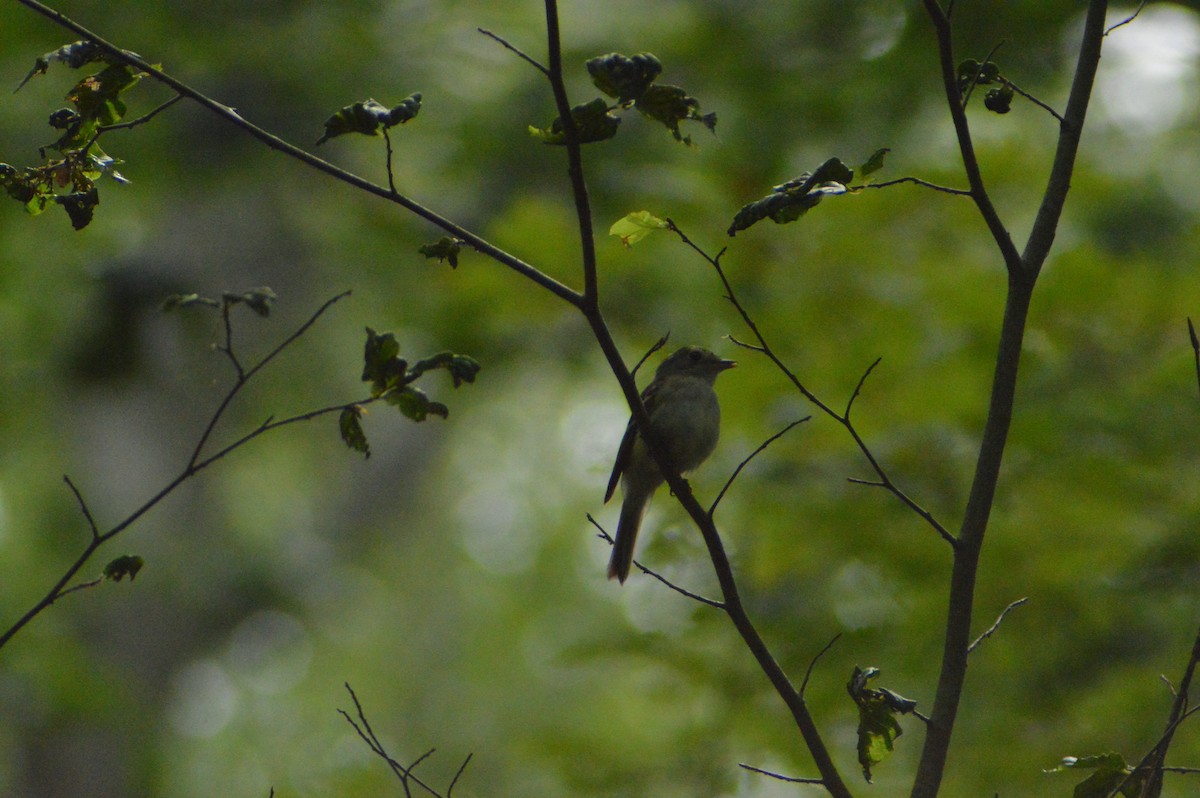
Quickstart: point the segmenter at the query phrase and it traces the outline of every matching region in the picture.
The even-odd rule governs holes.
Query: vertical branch
[[[1052,242],[1065,200],[1101,51],[1107,0],[1090,0],[1075,73],[1047,189],[1023,256],[1016,256],[1011,240],[1000,225],[979,176],[954,71],[949,19],[935,0],[924,0],[934,25],[950,111],[958,133],[960,149],[974,198],[1003,255],[1009,272],[1008,289],[987,418],[952,569],[942,662],[934,705],[912,792],[913,797],[930,798],[938,793],[945,770],[953,729],[965,682],[976,576],[1012,415],[1022,341],[1034,285]]]
[[[548,76],[563,129],[568,160],[568,172],[570,179],[579,226],[584,284],[582,303],[585,313],[598,315],[598,299],[594,231],[591,215],[590,200],[583,172],[582,153],[578,130],[574,122],[563,76],[560,27],[556,0],[545,0],[548,52]]]
[[[949,11],[943,11],[937,0],[924,0],[924,4],[933,24],[938,46],[940,70],[949,109],[953,122],[964,169],[970,188],[970,194],[993,237],[1010,273],[1020,269],[1020,256],[1007,230],[1003,224],[986,190],[972,140],[965,107],[959,85],[953,49],[953,41]]]

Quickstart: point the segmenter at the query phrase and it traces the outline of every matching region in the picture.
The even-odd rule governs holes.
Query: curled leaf
[[[103,570],[103,577],[111,581],[119,582],[127,575],[132,582],[144,565],[144,561],[142,557],[135,555],[125,555],[116,558],[106,565]]]
[[[213,307],[217,308],[220,307],[220,302],[194,293],[188,294],[174,294],[169,296],[164,299],[160,306],[161,311],[167,312],[182,308],[187,308],[201,306]]]
[[[418,249],[419,253],[430,259],[436,258],[440,262],[446,260],[452,269],[457,267],[461,246],[464,242],[460,239],[443,235],[438,241],[423,245]]]
[[[998,114],[1006,114],[1011,110],[1011,106],[1014,96],[1014,89],[1010,83],[1004,82],[1001,86],[993,88],[987,91],[984,98],[984,105],[988,110]]]
[[[370,448],[361,424],[361,419],[365,411],[360,405],[355,404],[345,407],[339,415],[339,430],[343,441],[349,448],[362,453],[368,458],[370,457]]]
[[[716,114],[701,115],[699,111],[700,102],[678,86],[656,84],[649,87],[635,103],[634,107],[647,116],[665,125],[671,132],[676,141],[691,145],[691,136],[683,136],[679,130],[679,122],[686,120],[700,121],[711,131],[715,129],[716,121]]]
[[[640,53],[630,57],[615,52],[587,60],[586,66],[594,84],[600,90],[607,95],[617,99],[618,104],[624,105],[639,100],[662,70],[662,63],[652,53]]]
[[[602,98],[597,98],[590,102],[573,107],[571,113],[581,144],[592,143],[609,139],[615,136],[620,123],[620,118],[612,113],[607,102]],[[548,128],[529,127],[530,135],[548,145],[563,145],[567,142],[560,118],[556,118]]]
[[[269,316],[271,306],[276,298],[276,294],[269,287],[261,287],[241,292],[223,292],[222,299],[227,304],[235,304],[240,303],[244,304],[260,316],[265,317]]]
[[[884,688],[872,688],[867,685],[881,673],[878,668],[859,669],[856,665],[846,689],[859,710],[858,741],[858,756],[866,782],[872,781],[871,768],[880,763],[894,748],[895,740],[903,733],[895,715],[912,713],[917,703]]]
[[[769,218],[778,224],[782,224],[794,221],[820,202],[826,196],[844,194],[848,192],[847,184],[853,180],[854,170],[835,157],[829,159],[811,173],[807,172],[783,184],[773,187],[771,194],[744,206],[739,210],[727,232],[732,236],[738,231],[746,229],[759,221]]]
[[[420,109],[422,95],[414,92],[391,109],[372,99],[346,106],[324,121],[325,133],[316,141],[317,146],[334,137],[350,133],[356,133],[372,136],[380,135],[384,129],[407,122],[416,117]]]

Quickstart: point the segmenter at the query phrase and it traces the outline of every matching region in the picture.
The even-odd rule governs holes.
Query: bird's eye
[[[692,361],[697,362],[702,358],[702,353],[698,350],[693,350],[689,352],[689,356]]]

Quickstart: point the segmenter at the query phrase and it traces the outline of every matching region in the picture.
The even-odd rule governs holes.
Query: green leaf
[[[715,129],[716,114],[701,115],[699,112],[700,102],[687,94],[683,88],[670,85],[656,84],[651,86],[636,100],[634,107],[645,115],[662,123],[670,130],[675,140],[690,146],[692,142],[690,136],[684,137],[679,130],[679,122],[688,119],[702,122],[711,131]]]
[[[452,269],[457,267],[458,259],[463,241],[453,237],[445,236],[430,244],[420,246],[418,252],[428,258],[436,258],[439,262],[443,260],[447,261]]]
[[[846,689],[859,709],[858,742],[858,757],[865,778],[868,783],[872,782],[871,768],[879,764],[894,748],[895,740],[902,734],[902,730],[894,715],[911,713],[916,708],[916,702],[885,689],[868,687],[869,682],[877,678],[880,672],[878,668],[859,669],[856,665]]]
[[[639,100],[662,70],[662,65],[652,53],[640,53],[630,57],[615,52],[587,60],[586,66],[594,85],[605,94],[617,99],[619,105],[625,105]]]
[[[115,558],[103,568],[103,578],[113,581],[119,582],[127,575],[132,582],[144,565],[144,561],[142,557],[135,555],[126,555]]]
[[[1124,781],[1124,785],[1120,787],[1120,794],[1129,798],[1135,798],[1141,794],[1146,781],[1149,777],[1150,771],[1127,778],[1133,769],[1120,754],[1113,752],[1103,754],[1081,757],[1065,757],[1057,768],[1050,769],[1047,773],[1054,773],[1069,770],[1095,770],[1085,780],[1077,784],[1073,792],[1073,798],[1104,798],[1109,795]]]
[[[407,122],[416,117],[420,109],[422,95],[414,92],[391,109],[372,99],[346,106],[324,121],[325,133],[316,141],[317,146],[334,137],[350,133],[356,133],[372,136],[380,135],[384,129]]]
[[[769,218],[778,224],[794,221],[816,205],[826,196],[845,194],[848,190],[847,185],[853,180],[854,171],[837,158],[830,158],[811,173],[806,172],[796,178],[773,188],[771,193],[761,199],[743,206],[735,216],[727,232],[732,237],[737,231],[746,229],[759,221]]]
[[[365,410],[358,404],[344,407],[339,416],[339,428],[342,439],[349,448],[364,454],[366,458],[370,458],[370,448],[361,424],[361,419]]]
[[[607,102],[602,98],[597,98],[591,102],[573,107],[571,113],[581,144],[592,143],[609,139],[615,136],[620,123],[620,118],[612,113]],[[548,128],[529,127],[530,135],[546,144],[555,145],[562,145],[567,142],[563,131],[561,118],[556,118]]]
[[[444,418],[448,418],[448,408],[443,404],[430,400],[424,392],[411,386],[406,386],[387,394],[386,401],[390,404],[394,405],[407,417],[414,421],[420,422],[425,420],[430,415],[435,415]]]
[[[126,114],[127,108],[120,95],[138,83],[145,74],[124,64],[112,64],[100,72],[85,78],[77,83],[67,95],[67,100],[74,104],[84,122],[75,133],[75,138],[91,137],[91,132],[83,132],[89,128],[94,131],[94,125],[110,125],[120,121]]]
[[[638,242],[656,230],[668,228],[668,223],[664,220],[654,216],[647,211],[639,211],[627,215],[613,224],[609,230],[609,235],[619,236],[623,245],[629,247]]]

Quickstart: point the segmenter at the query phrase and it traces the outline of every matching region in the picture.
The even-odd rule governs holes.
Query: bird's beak
[[[719,363],[721,371],[733,368],[737,366],[737,362],[732,360],[720,360]]]

